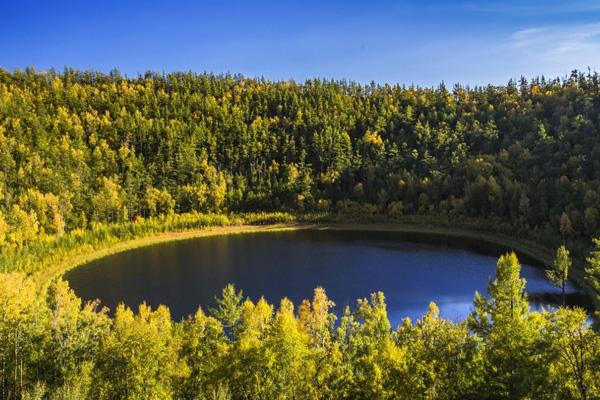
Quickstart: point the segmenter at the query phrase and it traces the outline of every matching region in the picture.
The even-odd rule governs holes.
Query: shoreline
[[[321,229],[363,231],[377,231],[437,235],[457,239],[466,239],[490,245],[504,247],[535,261],[538,265],[533,265],[537,268],[551,265],[555,256],[555,250],[531,241],[515,239],[501,234],[484,232],[462,228],[431,225],[384,223],[359,224],[353,223],[336,223],[334,224],[320,224],[315,229]],[[573,259],[573,265],[569,274],[569,279],[585,292],[595,306],[600,306],[595,299],[594,293],[585,280],[584,264],[581,260]],[[522,259],[518,260],[523,263]]]
[[[55,267],[37,272],[32,275],[41,292],[45,291],[50,282],[71,270],[98,259],[115,254],[131,250],[169,242],[194,239],[203,237],[250,233],[305,230],[311,229],[318,230],[371,231],[409,233],[444,236],[455,239],[466,239],[490,245],[505,247],[545,265],[551,264],[554,257],[554,250],[533,242],[514,239],[503,235],[483,232],[460,228],[443,227],[432,225],[405,224],[395,223],[365,223],[337,222],[335,223],[282,223],[263,225],[245,225],[217,226],[181,231],[171,231],[115,243],[109,244],[102,248],[86,253],[75,255],[59,263]],[[583,262],[574,259],[574,264],[569,277],[590,299],[597,309],[599,305],[593,291],[584,280]]]
[[[39,271],[31,274],[40,291],[44,291],[52,280],[62,276],[69,271],[93,261],[101,258],[139,248],[149,247],[154,245],[176,241],[194,239],[203,237],[261,232],[293,230],[298,229],[295,224],[272,224],[268,225],[248,225],[216,226],[187,230],[165,232],[119,242],[110,244],[85,254],[80,254],[68,259],[62,261],[55,267]]]

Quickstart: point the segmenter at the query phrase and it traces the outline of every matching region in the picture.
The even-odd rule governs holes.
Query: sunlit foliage
[[[547,399],[592,399],[600,396],[600,337],[590,327],[586,313],[580,309],[560,308],[552,312],[530,312],[518,261],[514,254],[507,254],[498,261],[496,279],[489,284],[488,296],[476,295],[474,312],[467,321],[457,323],[445,320],[434,302],[419,321],[405,319],[397,328],[390,325],[383,293],[376,293],[358,301],[354,309],[338,310],[322,288],[316,288],[312,300],[304,300],[297,309],[285,298],[275,307],[262,298],[253,302],[232,286],[226,287],[211,311],[207,313],[201,309],[181,322],[172,321],[168,308],[161,306],[154,310],[143,303],[136,312],[120,305],[111,317],[95,302],[83,305],[63,281],[53,282],[45,299],[38,298],[31,280],[20,274],[0,274],[0,395],[5,399],[37,398],[42,399],[347,399],[511,399],[524,398]]]

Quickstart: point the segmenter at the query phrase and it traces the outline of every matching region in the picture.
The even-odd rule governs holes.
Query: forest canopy
[[[98,222],[117,222],[172,213],[274,210],[343,212],[347,213],[430,216],[457,221],[467,217],[494,222],[487,225],[511,232],[537,232],[557,242],[597,236],[600,226],[599,198],[600,150],[600,76],[575,72],[567,79],[522,79],[504,86],[423,88],[317,80],[272,82],[235,76],[186,73],[154,74],[127,78],[114,71],[109,74],[72,70],[39,72],[30,69],[11,72],[0,70],[0,246],[21,247],[40,234],[57,235]]]

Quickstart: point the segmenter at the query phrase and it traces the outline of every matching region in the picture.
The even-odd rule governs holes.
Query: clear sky
[[[228,1],[137,1],[1,1],[0,6],[0,67],[10,70],[30,66],[43,70],[53,67],[61,71],[64,66],[105,71],[115,68],[130,76],[147,71],[188,71],[222,73],[228,72],[277,80],[290,78],[300,81],[315,77],[434,86],[443,80],[448,84],[502,84],[513,78],[543,75],[551,77],[563,76],[573,69],[600,69],[600,1],[513,0],[403,1],[376,0]]]

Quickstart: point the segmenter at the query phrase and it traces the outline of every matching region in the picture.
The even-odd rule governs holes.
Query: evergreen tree
[[[484,376],[482,392],[486,398],[505,399],[517,399],[531,397],[540,397],[547,387],[546,381],[548,364],[547,356],[541,349],[541,334],[544,328],[545,322],[541,315],[529,313],[529,306],[525,292],[525,280],[520,277],[520,264],[514,252],[499,257],[496,272],[496,279],[490,283],[488,288],[489,300],[477,293],[475,299],[475,311],[469,318],[469,326],[483,341]]]

